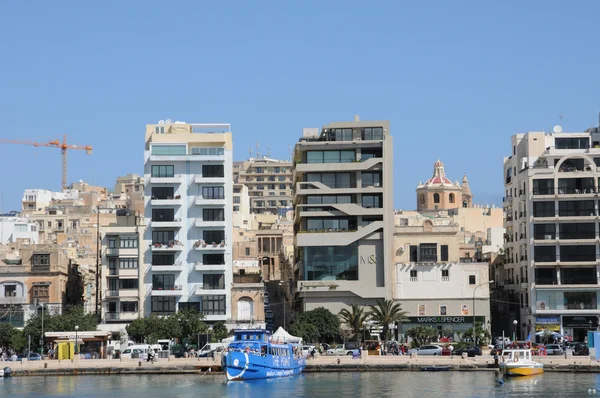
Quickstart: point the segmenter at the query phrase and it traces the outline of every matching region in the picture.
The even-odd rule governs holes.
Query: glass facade
[[[552,290],[536,290],[536,308],[539,310],[586,310],[584,309],[594,310],[598,309],[597,300],[598,290],[588,291],[571,291],[567,292]]]
[[[356,242],[347,246],[319,247],[303,247],[303,259],[305,275],[305,280],[358,280],[358,244]]]
[[[306,151],[306,163],[348,163],[352,162],[356,160],[356,156],[354,150],[343,150],[339,151]]]
[[[165,156],[182,155],[186,155],[186,145],[152,145],[152,155],[161,155]]]

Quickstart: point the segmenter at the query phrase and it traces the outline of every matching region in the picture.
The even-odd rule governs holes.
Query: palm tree
[[[353,304],[350,309],[342,309],[338,315],[342,323],[346,325],[351,331],[352,335],[357,342],[360,340],[360,336],[363,325],[368,319],[369,315],[365,310],[364,312],[364,307],[358,306],[360,305]]]
[[[369,305],[369,316],[370,320],[377,322],[382,328],[381,336],[382,340],[386,340],[389,329],[389,325],[396,322],[408,321],[406,315],[408,312],[402,310],[400,303],[389,300],[377,300],[376,305]]]

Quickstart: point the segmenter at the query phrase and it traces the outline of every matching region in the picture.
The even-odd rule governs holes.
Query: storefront
[[[451,337],[457,332],[463,332],[473,327],[473,316],[419,316],[417,317],[408,317],[408,322],[406,321],[399,325],[399,329],[400,333],[405,334],[408,329],[420,326],[428,326],[437,329],[441,337]],[[486,322],[485,316],[475,316],[475,322],[481,323],[485,329],[489,331]],[[446,336],[448,331],[451,331],[450,336]]]
[[[598,326],[598,317],[594,315],[595,316],[562,316],[562,333],[565,340],[579,342],[583,342],[587,336],[588,331],[595,331]]]
[[[560,333],[561,329],[561,322],[559,316],[551,316],[547,317],[536,317],[535,322],[535,332],[541,332],[545,330],[549,332],[556,332]]]
[[[100,331],[68,331],[66,332],[48,332],[44,333],[46,346],[50,347],[54,350],[56,359],[71,359],[76,351],[86,359],[90,359],[105,358],[107,343],[112,332]],[[76,344],[78,347],[77,351],[75,348]]]

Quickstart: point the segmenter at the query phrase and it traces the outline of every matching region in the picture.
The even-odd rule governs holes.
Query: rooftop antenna
[[[288,152],[289,160],[291,163],[291,145],[288,145]],[[599,117],[600,119],[600,114]]]
[[[249,159],[253,158],[252,157],[252,148],[250,144],[249,149]]]
[[[270,146],[268,146],[267,157],[268,158],[270,158]]]
[[[256,157],[259,158],[259,142],[257,139],[256,146]]]

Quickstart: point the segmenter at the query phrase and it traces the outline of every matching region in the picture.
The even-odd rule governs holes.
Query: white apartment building
[[[195,309],[203,313],[208,322],[229,320],[231,315],[232,253],[232,138],[229,124],[189,124],[182,122],[173,123],[169,121],[146,126],[144,179],[147,183],[145,187],[145,217],[147,226],[144,235],[146,243],[144,261],[150,267],[144,279],[150,293],[146,303],[146,314],[169,315],[180,309]]]
[[[508,292],[513,303],[510,313],[500,315],[508,325],[517,320],[517,333],[520,339],[543,329],[555,331],[582,342],[588,330],[597,328],[600,309],[598,302],[600,267],[598,219],[599,215],[600,147],[600,130],[596,127],[580,133],[565,133],[560,126],[556,126],[553,133],[535,132],[512,135],[511,140],[511,156],[504,158],[505,212],[505,255],[506,259],[504,287]]]
[[[35,222],[25,217],[21,217],[14,214],[9,214],[5,215],[0,215],[0,244],[4,245],[10,243],[14,243],[20,240],[28,242],[31,244],[39,244],[39,239],[38,224]]]

